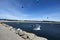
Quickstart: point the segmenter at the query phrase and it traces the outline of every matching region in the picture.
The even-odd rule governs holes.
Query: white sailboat
[[[36,27],[32,30],[41,30],[41,28],[39,27],[42,27],[38,24],[36,24]]]

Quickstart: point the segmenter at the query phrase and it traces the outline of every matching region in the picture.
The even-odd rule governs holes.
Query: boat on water
[[[37,25],[32,29],[35,30],[41,30],[40,26],[41,27],[39,24],[35,24]]]

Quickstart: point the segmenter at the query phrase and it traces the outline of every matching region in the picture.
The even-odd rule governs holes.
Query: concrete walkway
[[[0,40],[25,40],[23,39],[16,34],[9,30],[4,26],[1,24],[0,25]]]

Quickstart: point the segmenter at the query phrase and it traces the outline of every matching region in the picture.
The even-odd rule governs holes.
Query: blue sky
[[[22,20],[49,20],[60,21],[60,0],[0,0],[0,18],[13,19]],[[48,16],[48,19],[47,18]]]

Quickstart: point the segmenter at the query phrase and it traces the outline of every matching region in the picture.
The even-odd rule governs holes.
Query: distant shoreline
[[[0,22],[17,22],[28,23],[51,23],[56,24],[60,24],[60,22],[58,21],[51,21],[45,20],[41,21],[33,20],[14,20],[4,19],[0,19]]]

